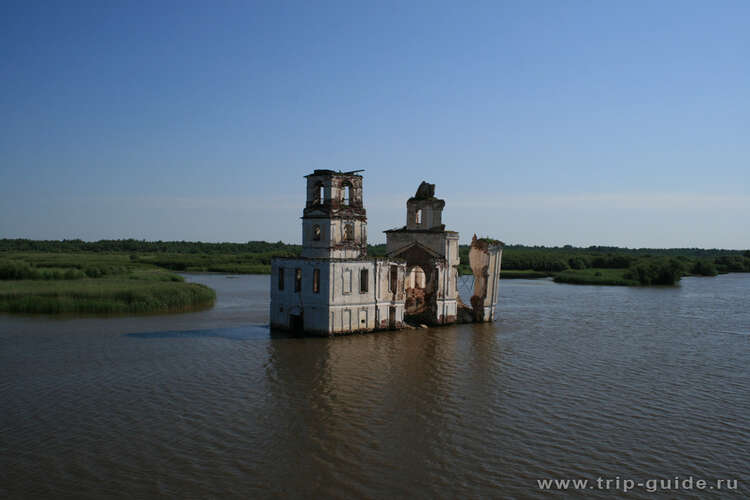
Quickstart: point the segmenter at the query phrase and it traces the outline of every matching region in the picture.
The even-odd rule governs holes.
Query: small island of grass
[[[3,255],[0,261],[0,312],[58,314],[64,313],[85,314],[122,314],[190,311],[212,306],[215,300],[215,291],[203,285],[185,282],[181,276],[150,265],[132,262],[128,255],[118,254],[109,255],[105,254],[14,253]]]

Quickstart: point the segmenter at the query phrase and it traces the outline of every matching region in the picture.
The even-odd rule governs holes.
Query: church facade
[[[458,233],[446,230],[441,220],[445,201],[435,198],[434,186],[423,182],[415,195],[407,201],[406,226],[386,232],[386,257],[367,257],[367,219],[362,197],[363,179],[358,172],[340,172],[316,169],[307,179],[307,197],[302,219],[302,251],[299,257],[272,259],[270,320],[271,328],[325,336],[405,327],[405,322],[436,325],[467,321],[493,321],[503,244],[498,242],[491,245],[475,237],[470,252],[476,254],[477,268],[470,262],[475,277],[474,292],[483,293],[470,307],[462,303],[458,293],[459,259]],[[483,257],[489,257],[485,266],[481,262]]]

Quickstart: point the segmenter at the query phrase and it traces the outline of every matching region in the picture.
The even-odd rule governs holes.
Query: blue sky
[[[423,180],[437,184],[437,195],[447,200],[443,221],[468,241],[474,232],[521,244],[750,248],[750,181],[750,2],[611,2],[580,1],[456,2],[89,2],[2,2],[0,19],[0,237],[233,241],[263,240],[299,242],[305,175],[316,168],[364,170],[370,242],[385,241],[381,231],[404,224],[405,202]]]

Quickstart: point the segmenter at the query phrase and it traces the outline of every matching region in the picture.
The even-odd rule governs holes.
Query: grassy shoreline
[[[133,263],[127,255],[100,255],[27,253],[0,255],[0,312],[39,314],[129,314],[183,312],[202,309],[213,305],[216,295],[212,289],[200,284],[188,283],[180,276],[156,267]]]
[[[538,279],[552,277],[554,276],[554,273],[550,273],[546,272],[530,270],[511,270],[501,269],[500,278],[503,279]],[[464,273],[469,275],[472,273]]]
[[[86,243],[80,240],[46,241],[0,239],[0,312],[64,314],[131,314],[188,311],[209,307],[215,302],[215,292],[208,287],[187,283],[173,272],[198,272],[244,274],[270,274],[270,261],[276,257],[293,257],[299,255],[301,246],[281,243],[255,242],[241,243],[151,242],[132,240],[106,240]],[[610,247],[531,247],[507,244],[503,253],[501,279],[528,279],[551,278],[558,283],[589,285],[628,286],[674,285],[684,276],[712,276],[729,272],[750,272],[750,250],[693,249],[634,249]],[[468,265],[468,245],[460,245],[459,250],[461,263],[458,270],[462,274],[472,274]],[[368,246],[368,254],[376,257],[386,255],[385,244]]]
[[[70,313],[93,314],[123,314],[190,311],[212,305],[215,299],[215,292],[211,289],[199,284],[166,281],[162,282],[135,282],[119,279],[95,280],[88,279],[77,281],[56,281],[42,282],[29,280],[0,282],[0,311],[15,313],[33,313],[53,314]]]
[[[556,283],[587,285],[630,286],[641,286],[640,282],[627,277],[628,269],[622,269],[590,268],[579,270],[568,270],[558,273],[553,277]]]

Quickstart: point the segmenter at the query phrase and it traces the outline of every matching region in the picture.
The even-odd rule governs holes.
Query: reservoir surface
[[[154,498],[166,496],[181,498],[534,498],[548,495],[537,480],[560,479],[612,480],[609,489],[587,489],[586,495],[605,498],[620,494],[613,481],[684,480],[737,480],[736,498],[747,497],[750,490],[750,274],[733,274],[710,278],[684,278],[677,287],[634,288],[562,285],[546,280],[501,280],[497,322],[329,338],[294,338],[268,332],[269,276],[186,275],[189,280],[207,284],[218,292],[214,309],[186,314],[106,318],[29,317],[0,314],[0,498]],[[725,497],[731,490],[659,490],[663,496],[685,498]],[[630,498],[654,498],[645,487],[634,486]]]

